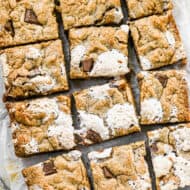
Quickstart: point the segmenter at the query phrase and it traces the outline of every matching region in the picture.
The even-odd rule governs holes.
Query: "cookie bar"
[[[22,171],[24,177],[27,184],[29,190],[84,190],[90,190],[90,188],[86,170],[83,163],[81,159],[81,152],[80,152],[76,150],[68,153],[69,154],[64,154],[50,159],[46,161],[33,166],[27,168]]]
[[[135,47],[139,61],[143,70],[149,70],[157,68],[176,63],[181,61],[184,65],[186,62],[186,56],[182,42],[173,16],[170,10],[167,14],[160,16],[152,16],[135,21],[130,23],[130,28]]]
[[[151,181],[149,175],[148,167],[144,157],[146,156],[146,152],[144,142],[137,142],[137,143],[110,148],[99,151],[94,151],[89,153],[88,155],[90,162],[94,183],[94,190],[106,190],[108,189],[113,190],[119,190],[123,189],[130,190],[151,190]]]
[[[10,117],[12,133],[13,140],[15,148],[16,155],[21,156],[21,157],[44,152],[48,152],[58,150],[66,150],[71,149],[75,146],[74,133],[74,129],[72,125],[72,120],[70,108],[70,98],[66,96],[60,96],[55,97],[51,98],[43,98],[19,102],[11,103],[10,102],[6,104]]]
[[[12,46],[13,45],[24,44],[38,41],[54,39],[58,38],[58,27],[56,22],[56,18],[54,14],[54,10],[55,6],[53,0],[34,0],[30,1],[26,0],[18,0],[20,1],[12,0],[13,1],[7,0],[0,0],[0,10],[1,8],[0,15],[0,47]]]
[[[151,152],[152,158],[156,179],[157,190],[173,190],[185,187],[186,186],[190,186],[190,140],[189,142],[190,134],[190,124],[182,124],[172,127],[165,127],[165,128],[149,132],[148,134],[150,147],[151,147]]]
[[[71,48],[71,65],[70,74],[71,78],[76,78],[99,77],[108,77],[124,75],[129,72],[128,63],[128,34],[129,30],[128,25],[123,25],[120,27],[94,27],[75,29],[70,29],[69,36]]]
[[[3,76],[6,88],[5,97],[14,98],[26,97],[38,95],[45,95],[61,91],[68,90],[68,84],[66,75],[64,57],[60,39],[55,41],[51,41],[38,44],[23,46],[16,47],[7,49],[0,51],[0,64],[3,68]]]
[[[122,19],[123,19],[123,15],[121,7],[120,0],[103,0],[99,1],[93,0],[90,1],[86,0],[76,0],[78,1],[73,0],[67,1],[69,0],[60,0],[61,6],[62,16],[64,25],[64,29],[66,30],[77,27],[95,25],[100,25],[117,24],[121,23]]]
[[[138,124],[138,119],[135,111],[133,98],[131,90],[128,83],[123,79],[119,80],[116,80],[106,84],[98,86],[96,86],[74,93],[74,97],[78,113],[78,117],[80,121],[80,129],[77,129],[75,132],[76,139],[78,143],[86,145],[96,143],[117,137],[140,131],[140,128]]]
[[[148,16],[159,14],[164,14],[164,12],[168,10],[172,10],[173,8],[172,0],[140,0],[142,1],[136,0],[126,0],[126,5],[127,3],[129,17],[132,21],[132,19],[137,19]]]
[[[169,70],[167,71],[160,71],[150,72],[144,71],[139,73],[138,75],[140,90],[141,117],[141,124],[146,124],[167,123],[172,123],[179,122],[190,121],[190,113],[188,91],[188,80],[186,72],[181,70]]]

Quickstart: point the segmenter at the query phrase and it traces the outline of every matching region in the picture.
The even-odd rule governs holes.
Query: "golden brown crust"
[[[144,142],[137,142],[137,143],[126,145],[111,148],[98,152],[91,152],[88,156],[90,160],[90,164],[93,176],[94,186],[95,190],[105,190],[109,188],[111,190],[125,190],[123,189],[129,190],[138,189],[147,190],[151,190],[151,181],[149,175],[147,164],[144,158],[146,156],[146,152]]]
[[[165,128],[149,132],[148,131],[149,144],[151,149],[151,153],[155,172],[156,176],[156,184],[158,190],[164,189],[168,189],[172,190],[185,187],[190,185],[189,179],[190,177],[189,173],[190,161],[189,134],[190,136],[190,124],[180,124],[175,126],[169,127],[165,127]]]
[[[150,0],[152,1],[148,0],[126,0],[126,1],[128,8],[129,15],[130,19],[138,19],[144,17],[153,15],[158,14],[163,14],[165,11],[173,9],[173,5],[171,0]]]
[[[68,85],[65,67],[64,55],[63,54],[61,42],[60,40],[56,40],[32,45],[22,46],[7,49],[0,51],[0,62],[3,68],[3,74],[6,90],[5,97],[12,98],[28,97],[31,96],[52,94],[52,93],[61,91],[68,90]]]
[[[140,131],[140,128],[138,124],[138,119],[135,110],[133,98],[131,90],[128,84],[124,78],[120,80],[116,80],[101,86],[95,86],[88,89],[83,90],[79,92],[75,92],[74,94],[77,110],[79,114],[80,124],[80,129],[75,131],[78,136],[82,137],[81,144],[89,144],[96,143],[116,137],[126,135],[135,132]]]
[[[65,149],[66,150],[71,149],[75,146],[74,137],[74,130],[72,126],[72,120],[70,108],[70,98],[66,96],[59,96],[52,98],[44,98],[13,103],[7,103],[6,106],[10,115],[12,134],[16,154],[19,156],[27,156],[39,153]]]
[[[186,56],[182,42],[172,13],[170,11],[166,14],[161,16],[152,16],[135,21],[130,23],[130,28],[132,36],[141,66],[143,70],[149,70],[176,63],[183,60],[183,63],[186,63]]]
[[[81,190],[85,189],[86,190],[90,190],[90,188],[86,170],[80,157],[81,152],[77,151],[72,151],[72,152],[58,156],[54,158],[50,158],[50,159],[44,162],[30,167],[23,170],[23,175],[25,178],[29,190],[37,189],[50,190]]]
[[[189,95],[188,92],[188,80],[185,71],[169,70],[167,71],[143,72],[138,74],[139,83],[141,94],[140,93],[141,109],[141,124],[169,123],[181,122],[190,121]]]
[[[92,1],[84,0],[76,0],[78,1],[72,0],[69,1],[65,0],[61,0],[61,8],[63,21],[64,25],[64,29],[66,30],[77,27],[83,26],[96,25],[115,24],[119,24],[122,20],[123,17],[120,2],[120,0],[90,0]]]
[[[120,27],[92,27],[76,29],[72,29],[69,31],[69,35],[71,55],[71,67],[70,74],[71,78],[77,78],[100,77],[108,77],[125,75],[129,71],[128,64],[128,25],[123,25]],[[84,65],[90,60],[92,67],[85,71]]]
[[[24,44],[38,41],[55,39],[58,38],[58,30],[57,26],[56,19],[54,12],[55,5],[53,0],[40,0],[42,1],[35,0],[31,1],[25,0],[15,1],[17,0],[8,1],[10,0],[0,0],[0,5],[1,9],[0,16],[0,47],[12,46],[13,45]],[[27,13],[28,17],[26,18]]]

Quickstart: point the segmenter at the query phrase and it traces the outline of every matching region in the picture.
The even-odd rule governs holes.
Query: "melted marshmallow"
[[[58,116],[54,123],[56,123],[55,124],[49,127],[47,133],[48,137],[56,137],[62,146],[67,148],[70,149],[74,147],[75,146],[73,132],[74,134],[74,128],[72,126],[72,120],[71,115],[63,113],[64,112],[60,112],[59,111]]]
[[[180,129],[176,129],[173,133],[174,137],[176,141],[177,150],[178,149],[182,151],[190,151],[190,139],[189,141],[190,133],[190,128],[178,128]]]
[[[114,22],[119,24],[123,18],[123,15],[121,7],[117,7],[114,11]]]
[[[54,80],[51,76],[48,75],[42,76],[39,75],[35,77],[30,80],[32,83],[36,84],[37,88],[37,90],[39,90],[41,92],[47,92],[54,88],[56,84],[55,78]]]
[[[36,153],[39,152],[39,148],[38,143],[33,137],[30,142],[22,146],[25,148],[25,152],[28,154]]]
[[[97,161],[101,159],[104,159],[110,157],[112,152],[112,148],[106,148],[108,149],[104,149],[104,150],[100,152],[96,151],[93,151],[88,154],[88,157],[90,160]]]
[[[151,64],[150,60],[148,60],[145,56],[141,56],[139,57],[141,65],[143,69],[144,70],[148,70],[152,68],[152,64]]]
[[[107,129],[104,125],[103,119],[94,114],[90,114],[83,111],[79,111],[80,117],[79,115],[80,119],[81,125],[80,125],[82,129],[85,132],[91,129],[98,133],[102,138],[104,140],[108,139],[109,137],[109,132],[108,127]]]
[[[164,176],[168,174],[172,166],[172,162],[166,157],[159,155],[160,156],[156,156],[153,160],[154,169],[156,174],[156,177],[160,177]]]
[[[155,98],[148,98],[150,99],[145,99],[141,104],[141,114],[142,118],[145,118],[149,120],[149,121],[153,121],[160,122],[158,121],[162,120],[163,116],[163,112],[162,107],[160,101]]]
[[[128,103],[124,103],[126,104],[117,104],[113,106],[110,110],[109,109],[106,115],[107,115],[106,123],[107,122],[109,128],[111,128],[114,133],[115,128],[116,129],[123,128],[123,129],[127,129],[131,127],[133,125],[138,125],[138,123],[135,111],[133,105]]]
[[[166,31],[165,34],[167,40],[170,46],[175,47],[175,40],[174,36],[170,31]]]
[[[27,59],[37,59],[43,55],[40,49],[34,47],[30,47],[29,46],[28,51],[25,56]]]
[[[88,74],[91,76],[116,76],[123,75],[129,72],[128,66],[128,57],[121,53],[117,50],[116,49],[112,49],[112,50],[105,52],[101,53],[98,57],[91,72]]]
[[[73,50],[72,48],[71,55],[71,66],[79,68],[78,67],[82,59],[86,52],[86,47],[82,45],[80,45],[76,46]]]

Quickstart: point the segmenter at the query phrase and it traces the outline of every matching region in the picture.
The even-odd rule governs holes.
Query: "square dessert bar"
[[[128,83],[123,79],[119,80],[116,80],[106,84],[98,86],[96,86],[74,93],[74,97],[78,113],[78,117],[80,121],[80,128],[75,131],[76,141],[80,144],[86,145],[96,143],[117,137],[140,131],[140,128],[138,124],[138,119],[135,110],[133,98],[131,90]]]
[[[75,146],[74,133],[74,129],[72,125],[72,120],[70,108],[71,105],[69,97],[60,95],[56,97],[50,98],[43,98],[12,103],[7,103],[6,105],[10,118],[13,141],[15,148],[16,155],[23,157],[39,153],[60,150],[66,150],[71,149]]]
[[[90,190],[89,179],[88,181],[87,173],[81,158],[81,152],[76,150],[65,154],[55,157],[43,162],[33,166],[27,168],[22,171],[24,177],[29,190]]]
[[[149,132],[148,131],[149,144],[151,148],[151,152],[154,170],[156,176],[156,180],[157,190],[176,190],[182,188],[186,186],[190,186],[190,129],[190,124],[179,124],[181,125],[170,127],[165,127],[165,128]]]
[[[101,151],[94,151],[89,153],[88,156],[90,160],[90,164],[92,172],[94,183],[94,190],[108,190],[106,189],[114,190],[151,190],[152,188],[147,164],[145,160],[146,152],[144,142],[138,142],[132,144],[115,147],[105,149]]]
[[[100,0],[102,1],[93,0],[89,1],[89,0],[60,0],[61,6],[62,16],[64,25],[64,29],[66,30],[77,27],[95,25],[102,25],[117,24],[121,23],[122,19],[123,19],[123,15],[121,7],[120,0]]]
[[[166,123],[170,123],[190,121],[190,110],[189,97],[188,90],[189,92],[187,73],[181,70],[167,70],[169,71],[141,72],[138,75],[140,90],[141,117],[141,124],[149,124]]]
[[[70,74],[71,78],[76,78],[99,77],[108,77],[124,75],[129,72],[128,63],[128,35],[129,29],[128,25],[121,25],[121,27],[94,27],[75,29],[71,29],[69,32],[69,36],[71,48],[71,63]]]
[[[65,62],[60,39],[55,41],[51,41],[38,44],[23,46],[16,47],[7,49],[0,51],[0,64],[3,70],[3,76],[6,89],[5,97],[12,98],[17,98],[33,96],[38,95],[45,95],[50,94],[61,91],[68,90],[68,85],[65,68]]]
[[[24,44],[38,41],[54,39],[58,38],[58,27],[56,22],[56,18],[54,12],[55,5],[54,4],[54,0],[34,0],[30,1],[26,0],[18,0],[20,1],[12,0],[13,1],[7,0],[0,0],[0,47],[12,46],[13,45]]]
[[[126,0],[127,5],[128,9],[129,18],[132,20],[133,19],[137,19],[148,16],[159,14],[164,14],[165,11],[173,9],[173,7],[172,0],[137,0]]]
[[[172,13],[170,11],[166,14],[161,16],[152,16],[135,21],[130,23],[130,28],[135,47],[139,61],[143,70],[149,70],[176,63],[181,61],[184,65],[186,62],[186,56],[182,42]]]

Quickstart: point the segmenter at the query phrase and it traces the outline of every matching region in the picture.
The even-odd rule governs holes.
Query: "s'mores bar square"
[[[129,85],[124,78],[119,80],[111,81],[112,82],[102,85],[96,86],[74,93],[74,97],[80,123],[79,129],[75,130],[75,134],[76,140],[79,144],[87,145],[111,139],[120,136],[128,135],[130,133],[139,132],[140,128],[138,123],[138,119],[135,110],[134,102],[131,90]]]
[[[129,17],[131,20],[149,16],[154,15],[160,14],[164,14],[164,12],[168,10],[172,10],[173,8],[172,0],[137,0],[126,0],[126,5],[127,3]]]
[[[152,190],[151,183],[148,168],[145,158],[146,154],[145,146],[144,142],[137,142],[132,144],[120,146],[109,148],[99,151],[94,151],[89,153],[88,156],[90,163],[94,184],[94,189],[97,190],[108,190],[106,189],[113,190]]]
[[[182,70],[168,70],[166,71],[160,71],[150,72],[144,71],[139,73],[138,76],[140,91],[141,120],[141,124],[151,124],[166,123],[170,123],[190,121],[190,110],[188,81],[187,73]]]
[[[128,25],[121,25],[121,27],[94,27],[75,29],[71,29],[69,32],[71,54],[70,73],[70,77],[74,79],[77,78],[100,77],[112,77],[117,76],[124,75],[129,72],[128,63],[128,35],[129,29]]]
[[[13,45],[23,44],[40,41],[45,40],[49,40],[58,38],[58,27],[56,22],[56,18],[54,12],[55,5],[54,4],[54,0],[34,0],[30,1],[26,0],[0,0],[0,47],[12,46]]]
[[[65,68],[65,64],[61,41],[57,40],[55,41],[50,41],[42,43],[16,47],[3,50],[0,51],[0,65],[2,66],[3,74],[4,81],[6,90],[5,93],[5,98],[20,98],[39,95],[44,95],[51,94],[56,92],[68,90],[68,85]]]
[[[116,24],[120,24],[123,18],[123,15],[121,7],[120,0],[100,0],[102,1],[93,0],[89,1],[89,0],[60,0],[62,15],[62,17],[64,25],[64,29],[67,30],[73,28],[85,26],[96,25],[105,25]]]
[[[90,187],[88,178],[87,173],[81,158],[81,152],[76,150],[53,158],[51,158],[48,160],[35,165],[24,169],[22,172],[29,190],[90,190]]]
[[[70,109],[71,105],[70,98],[66,96],[61,95],[56,97],[50,98],[43,98],[18,102],[10,103],[10,102],[6,104],[10,118],[13,141],[15,147],[15,151],[16,155],[23,157],[28,156],[39,153],[60,150],[67,150],[71,149],[75,146],[74,133],[74,129],[72,125],[72,118]]]
[[[190,124],[181,124],[171,127],[165,127],[165,128],[149,132],[148,133],[149,143],[151,150],[152,160],[155,174],[156,178],[156,182],[157,190],[176,190],[180,188],[184,188],[186,186],[190,186],[190,139]]]
[[[169,11],[167,14],[159,16],[156,15],[144,18],[131,22],[130,23],[130,29],[134,44],[140,64],[143,70],[150,70],[179,62],[186,63],[186,56],[182,42],[172,13]]]

